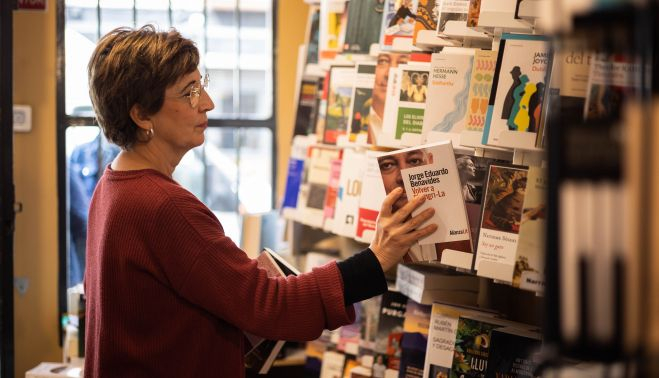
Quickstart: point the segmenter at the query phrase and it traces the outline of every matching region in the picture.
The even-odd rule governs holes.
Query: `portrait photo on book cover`
[[[424,71],[410,71],[404,70],[402,76],[401,82],[400,101],[414,102],[421,103],[425,103],[427,94],[428,78],[428,72]]]
[[[433,162],[433,155],[427,148],[419,148],[404,152],[378,157],[378,162],[386,195],[398,187],[404,188],[404,182],[402,177],[401,170],[409,168],[432,164]],[[392,207],[392,213],[403,207],[407,202],[407,196],[401,195]]]
[[[483,228],[518,234],[521,221],[527,181],[527,170],[518,168],[492,165],[490,168],[489,176],[487,182],[486,195],[483,212],[482,223]]]

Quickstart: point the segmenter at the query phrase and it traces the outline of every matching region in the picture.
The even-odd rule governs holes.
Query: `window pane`
[[[239,214],[244,212],[253,213],[264,212],[272,209],[272,141],[272,132],[266,128],[241,129],[237,128],[209,128],[206,132],[206,143],[186,154],[174,172],[174,178],[204,202],[216,215],[225,229],[225,233],[237,243],[240,239],[240,231]]]
[[[264,118],[269,117],[272,113],[272,101],[270,100],[272,96],[272,89],[269,84],[271,84],[271,71],[264,71],[242,70],[240,73],[240,113],[247,118]]]
[[[133,6],[133,0],[100,0],[100,11],[101,15],[100,32],[103,35],[118,27],[134,27]]]
[[[94,126],[78,126],[66,128],[66,155],[68,184],[67,206],[68,232],[67,279],[67,288],[82,282],[85,262],[85,254],[87,219],[87,215],[92,194],[97,183],[105,168],[119,152],[119,148],[108,143],[102,135],[99,128]]]
[[[169,5],[167,1],[141,0],[136,0],[136,26],[141,26],[147,24],[155,24],[159,30],[166,30],[170,27],[169,14]]]

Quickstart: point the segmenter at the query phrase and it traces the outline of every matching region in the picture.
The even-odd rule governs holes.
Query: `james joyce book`
[[[469,269],[472,261],[472,247],[468,221],[453,149],[450,142],[441,142],[398,150],[382,155],[377,159],[386,194],[398,187],[405,188],[405,194],[392,206],[394,212],[417,196],[425,196],[428,200],[415,211],[415,215],[430,207],[435,208],[435,215],[425,224],[434,223],[438,225],[438,229],[432,234],[419,241],[420,247],[429,246],[431,250],[423,251],[422,256],[414,256],[408,253],[404,258],[407,262],[422,261],[433,261]]]
[[[550,45],[547,37],[531,35],[503,34],[500,44],[492,92],[489,102],[488,110],[482,142],[484,144],[502,147],[528,149],[535,149],[535,143],[539,124],[541,117],[548,74],[551,63]]]

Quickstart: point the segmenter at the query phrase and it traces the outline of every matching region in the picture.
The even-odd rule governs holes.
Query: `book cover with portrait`
[[[512,165],[493,164],[489,166],[485,190],[483,207],[481,215],[481,223],[478,240],[475,267],[478,275],[508,282],[512,282],[513,273],[518,243],[527,183],[528,167]]]
[[[419,245],[431,247],[429,253],[424,253],[420,256],[409,253],[403,259],[408,262],[421,261],[428,261],[445,262],[444,253],[449,250],[467,254],[471,256],[472,248],[468,221],[452,144],[448,141],[403,149],[384,154],[378,158],[379,170],[386,194],[399,187],[405,188],[405,195],[400,197],[393,205],[392,211],[396,211],[402,207],[410,200],[418,196],[425,196],[427,200],[412,214],[417,215],[430,206],[436,210],[434,216],[420,227],[432,223],[437,224],[438,228],[434,233],[419,240]]]
[[[539,125],[541,118],[547,80],[551,65],[550,43],[547,37],[534,35],[512,34],[504,34],[499,45],[499,51],[493,85],[493,89],[489,102],[487,115],[483,134],[482,143],[488,145],[511,148],[534,149]]]

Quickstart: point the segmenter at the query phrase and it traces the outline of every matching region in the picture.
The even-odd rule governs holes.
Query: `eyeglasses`
[[[207,91],[209,83],[209,75],[207,72],[199,83],[195,83],[191,88],[189,94],[184,96],[189,98],[190,104],[193,109],[196,109],[199,104],[199,100],[201,93],[202,88]]]

